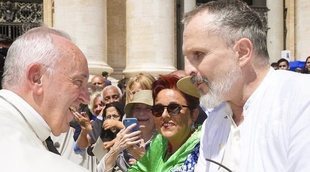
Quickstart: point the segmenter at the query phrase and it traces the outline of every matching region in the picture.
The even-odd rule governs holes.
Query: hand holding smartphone
[[[139,126],[138,122],[136,118],[125,118],[123,121],[123,123],[126,128],[132,124],[136,124],[136,125],[131,131],[131,132],[138,131],[139,130]]]

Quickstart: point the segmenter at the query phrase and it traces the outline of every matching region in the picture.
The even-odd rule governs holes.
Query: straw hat
[[[191,76],[187,76],[182,78],[177,82],[177,87],[183,92],[194,97],[200,98],[200,94],[198,89],[197,88],[191,81]]]
[[[129,103],[127,103],[124,110],[126,114],[127,117],[131,116],[131,111],[134,104],[139,104],[137,103],[145,104],[151,106],[153,106],[153,103],[152,90],[140,90],[140,91],[134,94],[133,96],[133,100]]]

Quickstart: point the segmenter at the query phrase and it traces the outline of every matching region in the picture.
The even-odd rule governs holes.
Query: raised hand
[[[78,122],[82,129],[83,129],[89,132],[90,130],[91,132],[92,128],[91,122],[87,114],[85,113],[87,112],[82,112],[80,113],[74,110],[71,110],[73,114],[76,121]]]
[[[121,121],[116,120],[112,119],[106,119],[103,123],[102,128],[106,130],[108,129],[115,128],[120,129],[124,128],[124,127]]]
[[[145,151],[145,145],[143,140],[141,137],[141,132],[140,130],[132,132],[131,133],[132,129],[137,125],[135,124],[133,124],[128,127],[124,129],[123,129],[118,133],[116,139],[115,137],[115,142],[112,148],[110,149],[120,152],[126,149],[137,159],[141,158],[144,155]]]

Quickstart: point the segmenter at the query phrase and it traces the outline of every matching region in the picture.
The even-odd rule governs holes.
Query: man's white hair
[[[7,54],[4,67],[4,71],[3,78],[2,82],[3,88],[22,87],[21,82],[26,72],[29,65],[36,64],[40,64],[45,67],[48,74],[52,74],[55,64],[61,59],[60,50],[56,46],[52,36],[55,35],[63,37],[69,40],[71,40],[67,34],[57,30],[45,27],[38,27],[30,30],[15,40],[10,47]]]

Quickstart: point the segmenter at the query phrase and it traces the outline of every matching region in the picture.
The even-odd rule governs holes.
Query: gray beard
[[[210,108],[213,108],[217,106],[223,102],[227,100],[224,99],[224,95],[228,93],[231,89],[234,83],[240,78],[242,74],[240,70],[236,67],[234,67],[234,68],[226,73],[221,77],[222,76],[217,77],[220,79],[210,82],[209,80],[209,88],[208,92],[200,97],[201,107],[202,105],[204,109]]]

